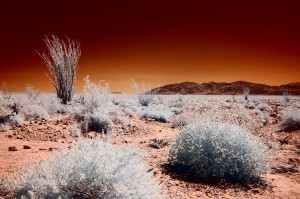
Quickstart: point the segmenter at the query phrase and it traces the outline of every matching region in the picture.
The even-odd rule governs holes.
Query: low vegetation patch
[[[268,166],[266,162],[267,154],[266,155],[267,149],[263,144],[256,142],[251,134],[235,125],[206,121],[204,122],[192,123],[184,127],[181,132],[176,138],[176,143],[171,146],[169,161],[170,165],[174,165],[182,167],[187,172],[192,173],[200,180],[209,180],[215,177],[223,178],[229,182],[235,182],[246,183],[259,178],[262,174],[266,174]]]
[[[60,151],[53,152],[53,157],[41,162],[37,165],[28,168],[26,172],[21,171],[15,178],[10,178],[7,186],[11,191],[15,193],[14,198],[107,198],[159,198],[167,198],[165,193],[163,193],[162,188],[158,181],[153,178],[153,172],[149,172],[150,167],[142,161],[144,154],[140,151],[136,149],[112,144],[104,141],[98,138],[94,139],[89,139],[79,138],[77,142],[73,143],[71,149],[64,149]]]
[[[101,133],[106,133],[110,132],[113,128],[113,124],[111,120],[109,118],[107,114],[103,113],[95,113],[93,114],[86,114],[84,119],[82,122],[82,128],[83,132],[88,132],[93,131]]]
[[[300,111],[298,110],[296,111],[288,111],[283,113],[283,117],[282,121],[280,125],[281,125],[282,130],[289,131],[296,130],[300,129]]]
[[[158,106],[156,107],[148,107],[141,112],[141,117],[144,118],[150,118],[160,122],[167,122],[168,119],[172,114],[171,110],[169,108],[162,106]]]

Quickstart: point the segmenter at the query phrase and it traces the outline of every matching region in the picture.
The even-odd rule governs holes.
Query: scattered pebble
[[[13,147],[9,147],[8,150],[11,151],[18,151],[16,147],[14,145]]]
[[[31,149],[31,147],[27,145],[23,145],[23,149]]]

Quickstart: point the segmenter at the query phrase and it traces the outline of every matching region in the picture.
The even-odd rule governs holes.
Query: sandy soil
[[[134,125],[117,124],[114,129],[115,143],[127,144],[131,142],[142,149],[148,151],[149,155],[145,159],[155,172],[155,177],[160,178],[169,194],[170,198],[286,198],[300,198],[300,178],[299,167],[300,163],[299,150],[300,145],[299,140],[300,131],[284,132],[279,131],[277,118],[279,115],[274,116],[274,122],[266,125],[261,130],[262,133],[270,133],[276,135],[276,138],[279,143],[288,137],[278,148],[270,150],[270,154],[269,159],[271,168],[270,173],[263,177],[263,183],[252,187],[245,187],[238,185],[232,185],[218,179],[205,183],[185,177],[180,171],[171,173],[167,163],[170,147],[176,135],[180,133],[180,129],[172,127],[172,123],[163,123],[155,121],[151,119],[140,119],[137,115],[133,115],[129,118]],[[71,142],[77,138],[74,128],[75,121],[67,116],[60,114],[47,120],[43,119],[25,123],[12,129],[8,132],[0,132],[0,175],[4,176],[13,172],[13,171],[29,164],[37,163],[51,154],[51,150],[55,150],[64,147],[68,147]],[[9,151],[9,147],[15,147],[17,151]],[[154,139],[161,140],[161,144],[157,144]],[[96,134],[92,132],[88,135]]]

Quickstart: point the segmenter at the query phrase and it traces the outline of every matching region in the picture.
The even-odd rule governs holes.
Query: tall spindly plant
[[[50,35],[50,37],[46,36],[44,40],[49,51],[48,53],[39,54],[43,59],[49,69],[50,75],[46,73],[47,77],[48,77],[55,88],[58,97],[64,105],[65,104],[72,100],[74,94],[76,79],[76,73],[78,69],[78,61],[81,55],[81,50],[80,45],[77,41],[71,40],[68,37],[66,42],[62,39],[60,39],[54,35]]]

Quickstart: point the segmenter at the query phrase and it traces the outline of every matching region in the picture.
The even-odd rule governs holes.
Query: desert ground
[[[105,133],[111,133],[113,138],[113,144],[125,146],[130,145],[139,148],[147,153],[143,160],[150,166],[153,176],[161,182],[163,190],[167,192],[168,198],[300,198],[300,175],[299,171],[300,135],[299,125],[300,117],[300,96],[290,96],[290,100],[285,100],[283,96],[255,96],[250,95],[248,100],[244,100],[244,96],[238,95],[233,96],[227,95],[214,96],[210,95],[157,95],[149,106],[141,106],[136,95],[109,94],[98,107],[103,123],[101,131]],[[26,165],[34,165],[52,156],[53,152],[69,146],[80,137],[96,137],[100,134],[98,130],[85,128],[85,117],[82,113],[81,95],[76,95],[74,102],[63,106],[56,99],[54,94],[42,94],[36,95],[28,93],[2,96],[0,106],[0,120],[1,124],[0,141],[0,172],[2,179],[1,198],[8,198],[10,193],[6,188],[7,176],[11,176],[22,169],[26,172]],[[176,135],[180,134],[186,124],[208,119],[218,122],[232,123],[250,132],[258,142],[265,144],[268,149],[268,156],[267,160],[269,167],[268,173],[264,175],[258,183],[244,185],[239,183],[233,184],[217,178],[206,181],[201,181],[178,169],[174,169],[168,165],[169,152],[175,141]],[[284,120],[288,122],[291,118],[299,122],[285,125]]]

